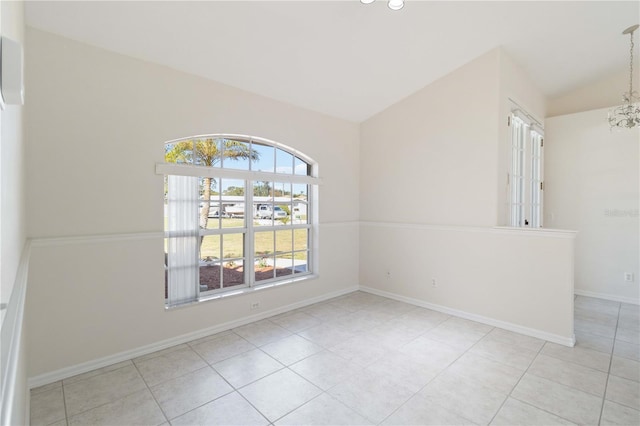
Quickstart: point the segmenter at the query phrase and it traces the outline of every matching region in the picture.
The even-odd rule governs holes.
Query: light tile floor
[[[576,347],[570,348],[366,293],[354,293],[71,378],[31,390],[31,420],[33,425],[132,425],[136,424],[207,425],[364,425],[491,424],[500,425],[603,424],[640,425],[640,307],[586,297],[575,298]]]

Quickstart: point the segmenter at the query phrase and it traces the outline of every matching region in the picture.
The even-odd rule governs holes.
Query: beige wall
[[[622,103],[622,94],[628,90],[629,78],[629,69],[623,69],[605,76],[600,79],[583,86],[563,95],[548,100],[547,116],[552,117],[619,105]],[[640,67],[636,64],[635,69],[634,82],[640,81]]]
[[[0,207],[0,300],[3,304],[8,302],[12,292],[25,239],[26,226],[24,204],[24,143],[23,114],[24,106],[12,105],[7,105],[0,113],[1,138],[0,149],[0,194],[1,198]],[[2,25],[1,29],[2,35],[24,44],[24,10],[22,2],[2,2],[1,9]]]
[[[27,154],[29,161],[28,188],[37,192],[27,200],[29,236],[35,238],[43,237],[153,231],[162,230],[162,178],[153,172],[155,164],[164,161],[163,141],[192,135],[221,132],[259,136],[279,142],[305,153],[318,162],[323,184],[321,188],[320,217],[323,222],[350,221],[358,219],[358,200],[354,196],[358,188],[358,125],[311,112],[207,80],[77,43],[30,28],[27,39],[31,45],[27,60],[28,99],[30,104],[29,144]],[[123,207],[133,207],[123,213]]]
[[[26,338],[27,332],[22,310],[24,306],[24,288],[27,280],[20,280],[21,257],[25,246],[26,234],[24,177],[25,173],[24,148],[24,107],[17,105],[5,105],[5,109],[0,112],[0,297],[0,302],[8,307],[0,312],[1,324],[0,350],[2,358],[0,365],[0,376],[3,386],[0,424],[15,425],[28,424],[29,397],[27,383],[27,349]],[[7,37],[24,45],[24,4],[20,1],[13,2],[1,1],[0,6],[0,32],[2,36]]]
[[[496,225],[497,195],[496,191],[498,123],[498,50],[493,50],[421,90],[362,123],[360,166],[361,170],[360,216],[363,221],[385,221],[486,226]]]
[[[35,239],[31,262],[28,299],[30,334],[29,375],[36,376],[248,317],[250,302],[258,299],[264,312],[352,288],[358,284],[358,249],[359,125],[277,102],[214,82],[82,44],[33,29],[28,29],[27,75],[29,112],[27,201],[29,236]],[[318,279],[165,312],[163,296],[163,240],[126,236],[103,240],[90,237],[75,242],[67,240],[41,241],[43,237],[91,236],[162,231],[162,177],[155,174],[154,165],[163,161],[163,141],[202,133],[233,133],[253,135],[275,140],[307,154],[319,163],[320,186],[320,275]]]
[[[499,49],[494,49],[363,123],[361,127],[361,181],[360,284],[382,292],[461,312],[492,323],[566,344],[571,344],[573,333],[573,233],[546,233],[542,231],[494,230],[495,226],[505,220],[504,207],[509,132],[506,126],[510,97],[539,118],[545,115],[545,98],[518,66]],[[431,286],[432,278],[438,281],[437,287]]]
[[[608,109],[599,109],[591,111],[572,114],[547,119],[545,151],[546,164],[545,219],[547,227],[579,230],[576,242],[576,292],[589,295],[640,304],[639,275],[640,247],[638,214],[640,193],[639,148],[640,134],[638,129],[630,130],[610,131],[607,122]],[[634,273],[635,281],[631,283],[624,281],[624,272]]]
[[[415,301],[428,303],[435,307],[504,328],[567,345],[571,343],[573,335],[573,268],[574,234],[570,232],[552,232],[490,228],[478,228],[399,224],[366,223],[362,225],[360,255],[362,260],[360,278],[363,285]]]

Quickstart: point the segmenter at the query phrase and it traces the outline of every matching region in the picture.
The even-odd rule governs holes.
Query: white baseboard
[[[568,337],[545,332],[541,330],[534,329],[503,321],[455,309],[440,305],[430,303],[419,299],[407,297],[365,286],[360,286],[359,289],[363,291],[403,302],[441,312],[458,317],[471,320],[518,333],[566,346],[573,347],[575,344],[575,335]]]
[[[31,389],[71,377],[120,362],[128,360],[191,341],[217,333],[235,328],[276,315],[350,293],[358,290],[358,286],[356,285],[338,291],[326,294],[260,313],[185,334],[151,344],[72,366],[39,375],[28,379],[28,387]]]
[[[575,346],[575,335],[570,338],[471,313],[466,312],[440,305],[429,303],[422,300],[403,296],[365,286],[352,286],[345,289],[302,301],[264,312],[196,331],[130,350],[36,376],[28,379],[28,385],[30,389],[100,368],[148,354],[177,345],[241,326],[256,321],[336,297],[359,290],[459,317],[471,320],[570,347]]]
[[[590,297],[608,300],[612,301],[625,303],[637,305],[640,305],[640,300],[632,298],[604,293],[594,292],[586,290],[574,289],[574,292],[576,295]]]

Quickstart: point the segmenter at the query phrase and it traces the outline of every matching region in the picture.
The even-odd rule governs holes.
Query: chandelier
[[[610,129],[617,128],[632,128],[640,125],[640,99],[637,91],[633,91],[633,51],[634,47],[633,36],[634,31],[639,28],[638,23],[624,30],[623,35],[630,34],[630,66],[629,91],[623,94],[623,104],[610,110],[608,118]]]
[[[403,8],[404,6],[404,0],[388,0],[388,7],[393,10],[399,10]],[[376,0],[359,0],[364,4],[369,4],[374,2]]]

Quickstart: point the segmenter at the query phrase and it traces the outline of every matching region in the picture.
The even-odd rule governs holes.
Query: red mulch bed
[[[200,285],[207,285],[207,291],[220,288],[220,265],[200,266]],[[228,267],[223,268],[223,279],[225,288],[231,287],[235,285],[239,285],[244,284],[244,271],[242,266]],[[256,282],[273,278],[274,276],[274,267],[270,266],[262,268],[255,266],[255,278]],[[294,271],[290,268],[275,268],[275,273],[277,277],[291,275]],[[165,298],[168,297],[167,274],[165,271]]]

